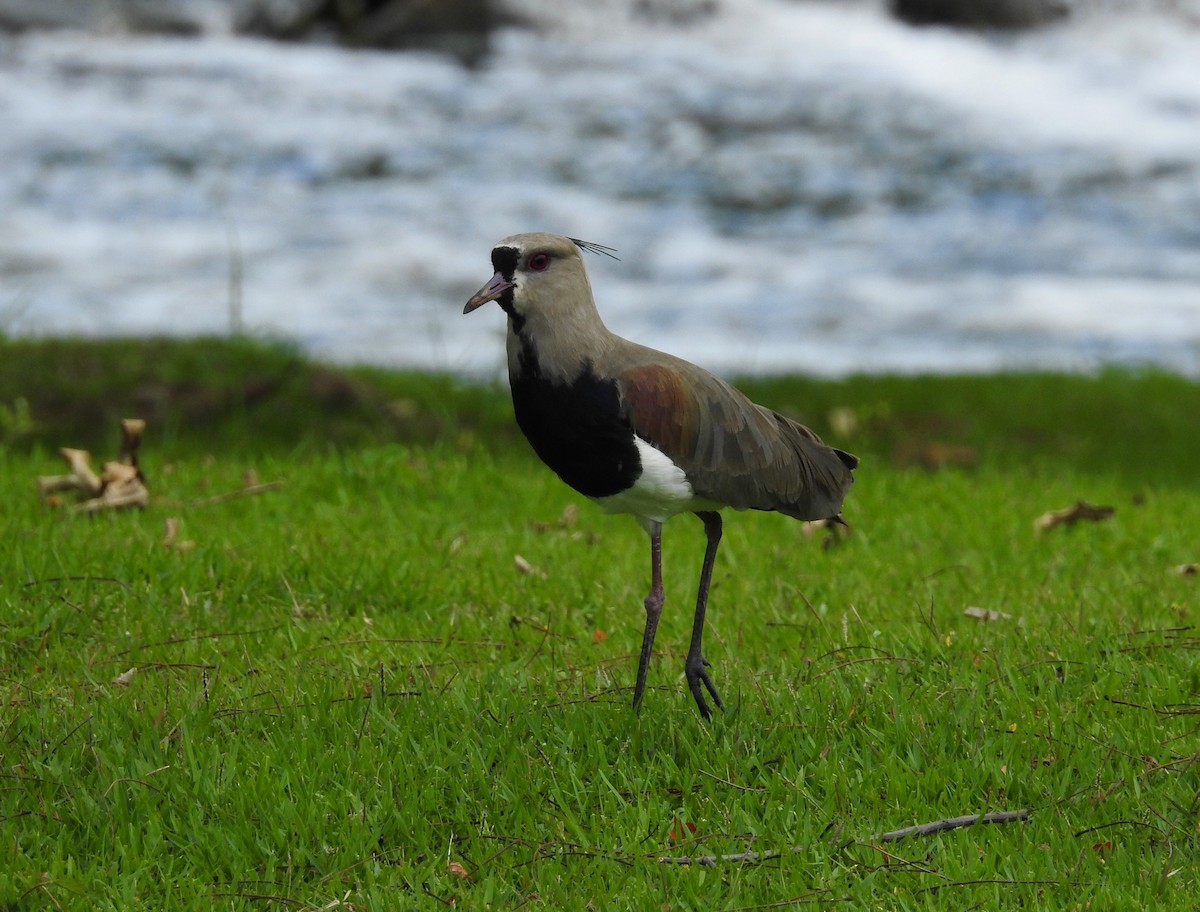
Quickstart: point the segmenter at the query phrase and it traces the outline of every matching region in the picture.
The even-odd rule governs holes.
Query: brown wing
[[[857,465],[857,458],[824,445],[813,431],[754,403],[724,381],[687,362],[661,355],[662,361],[630,367],[619,375],[618,387],[627,416],[637,434],[661,450],[685,471],[697,495],[739,509],[776,510],[803,520],[835,517],[852,482],[851,470]]]

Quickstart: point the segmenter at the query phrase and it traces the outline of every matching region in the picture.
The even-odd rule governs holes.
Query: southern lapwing
[[[652,584],[644,602],[646,619],[633,702],[639,709],[664,596],[661,575],[661,527],[669,517],[694,512],[704,524],[707,540],[685,670],[688,685],[703,718],[712,718],[701,683],[719,708],[723,708],[702,654],[702,634],[712,570],[722,532],[721,507],[777,511],[800,520],[837,518],[858,461],[854,455],[824,445],[812,430],[756,404],[722,380],[689,362],[626,340],[609,331],[598,315],[580,249],[612,255],[610,248],[546,233],[525,233],[503,239],[490,252],[495,275],[465,305],[464,314],[495,300],[508,316],[507,359],[516,421],[538,455],[563,481],[610,512],[632,514],[650,534]]]

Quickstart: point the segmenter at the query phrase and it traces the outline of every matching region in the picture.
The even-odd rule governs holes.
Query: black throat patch
[[[632,427],[622,409],[616,381],[597,377],[589,364],[580,376],[569,382],[555,382],[542,374],[534,345],[523,343],[519,370],[509,375],[516,420],[538,456],[568,485],[588,497],[610,496],[629,489],[641,474],[642,468]]]
[[[515,248],[507,246],[498,246],[492,249],[491,258],[494,270],[504,276],[505,280],[512,281],[519,259],[519,251]]]
[[[491,253],[492,264],[495,271],[503,276],[505,280],[512,282],[519,262],[519,251],[515,248],[507,246],[494,247]],[[497,302],[504,312],[514,323],[514,328],[520,330],[524,324],[524,318],[516,313],[513,302],[513,289],[510,288],[497,298]]]

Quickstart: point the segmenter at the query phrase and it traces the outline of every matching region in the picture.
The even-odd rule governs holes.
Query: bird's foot
[[[712,713],[705,699],[701,683],[715,703],[718,709],[724,710],[724,706],[707,670],[709,663],[701,657],[696,662],[689,657],[685,664],[685,674],[689,688],[695,700],[702,717],[707,721],[711,721]]]

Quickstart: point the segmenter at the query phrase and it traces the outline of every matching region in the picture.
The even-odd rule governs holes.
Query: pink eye
[[[528,263],[528,267],[534,271],[544,271],[550,265],[551,259],[550,255],[543,253],[536,253],[529,258]]]

